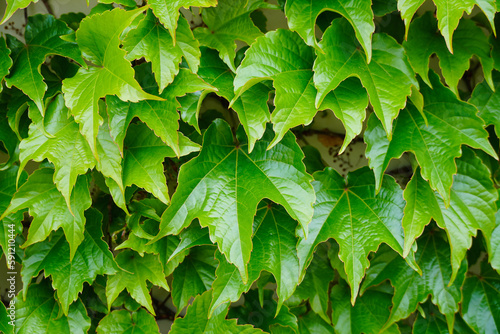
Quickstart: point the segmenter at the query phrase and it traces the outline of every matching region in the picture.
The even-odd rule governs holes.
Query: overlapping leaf
[[[353,27],[357,38],[366,53],[367,62],[370,62],[372,53],[372,35],[375,29],[373,13],[371,8],[372,4],[370,0],[360,0],[356,1],[342,0],[290,0],[286,2],[285,11],[288,21],[290,29],[298,32],[308,45],[313,46],[317,45],[315,34],[315,25],[317,17],[324,11],[333,11],[338,13],[345,17]]]
[[[22,9],[27,7],[30,3],[35,2],[35,3],[39,0],[8,0],[6,1],[7,5],[5,11],[4,16],[0,24],[2,24],[10,18],[18,9]]]
[[[299,318],[299,332],[302,334],[335,334],[334,328],[319,316],[313,312],[310,312],[305,315]],[[328,294],[326,297],[328,298]]]
[[[138,311],[130,313],[126,310],[117,310],[113,311],[104,317],[100,322],[96,330],[98,334],[120,334],[124,333],[145,334],[151,334],[160,333],[159,329],[154,317],[145,310],[141,308]]]
[[[479,116],[484,120],[486,125],[494,125],[497,136],[500,137],[500,73],[496,71],[493,74],[494,91],[488,86],[486,82],[482,82],[476,86],[468,102],[476,106],[479,111]]]
[[[251,238],[253,217],[259,201],[265,197],[284,206],[291,217],[298,220],[305,231],[312,216],[313,189],[310,184],[311,178],[306,172],[302,162],[303,156],[292,134],[287,134],[279,145],[267,152],[265,146],[270,142],[271,132],[267,132],[263,139],[257,143],[253,152],[247,155],[247,143],[241,128],[237,135],[238,143],[234,143],[233,136],[227,123],[217,120],[205,131],[203,148],[198,156],[182,166],[179,176],[179,185],[170,206],[162,216],[161,230],[156,240],[168,234],[177,234],[194,219],[198,218],[202,226],[209,226],[211,240],[217,242],[219,248],[229,261],[237,266],[245,284],[248,280],[247,266],[252,248]],[[287,151],[286,157],[281,153]]]
[[[5,334],[14,334],[14,323],[15,325],[14,314],[15,306],[13,306],[14,310],[7,310],[7,309],[3,303],[0,303],[0,331]],[[10,308],[10,303],[9,306]]]
[[[431,188],[436,189],[443,198],[446,205],[450,203],[450,190],[452,183],[452,177],[456,172],[455,158],[460,156],[462,144],[480,149],[497,159],[497,156],[487,139],[488,135],[484,129],[483,121],[476,115],[477,109],[470,104],[459,101],[455,95],[441,84],[439,78],[435,73],[431,73],[430,80],[433,90],[424,84],[421,88],[425,103],[422,115],[412,104],[401,112],[395,123],[393,141],[388,141],[381,125],[375,117],[370,117],[365,135],[365,141],[367,145],[366,155],[369,159],[369,165],[374,169],[378,189],[380,184],[380,180],[391,159],[400,157],[405,151],[412,151],[415,155],[420,166],[423,178],[429,181]]]
[[[494,231],[492,233],[490,240],[490,247],[488,253],[491,264],[493,268],[500,272],[500,207],[496,214],[496,227]]]
[[[438,308],[428,301],[419,309],[420,313],[417,317],[413,325],[413,334],[449,334],[446,317],[440,313]],[[456,314],[452,333],[457,334],[471,334],[475,333],[464,321],[459,314]]]
[[[352,294],[351,299],[353,305],[358,293],[359,285],[369,264],[367,257],[370,252],[375,252],[381,243],[386,243],[399,253],[403,253],[403,230],[401,224],[403,213],[404,203],[401,189],[392,177],[385,176],[380,192],[375,196],[375,182],[372,171],[365,167],[349,174],[346,181],[335,169],[328,168],[323,171],[314,173],[315,180],[313,183],[317,198],[314,207],[314,214],[313,219],[309,226],[309,234],[307,238],[302,237],[297,246],[302,277],[318,244],[332,238],[336,240],[340,246],[339,256],[344,264]]]
[[[2,85],[4,77],[9,73],[10,68],[13,64],[12,60],[10,57],[11,50],[7,48],[7,45],[4,36],[0,37],[0,92],[2,91],[3,85]]]
[[[43,99],[47,87],[40,72],[40,67],[48,55],[58,55],[70,58],[82,65],[86,65],[76,43],[62,40],[59,36],[73,33],[72,29],[68,28],[64,22],[57,20],[51,15],[39,15],[29,17],[24,36],[26,41],[26,45],[22,44],[12,36],[8,36],[7,42],[12,52],[11,56],[14,63],[13,64],[9,76],[6,80],[8,87],[15,86],[20,89],[35,102],[42,115],[45,109]]]
[[[316,106],[321,105],[327,94],[347,78],[354,76],[359,77],[369,96],[371,104],[376,114],[383,124],[388,136],[392,136],[392,122],[401,109],[405,107],[407,97],[411,95],[412,86],[419,87],[412,69],[408,62],[403,48],[393,38],[383,34],[375,34],[373,38],[373,56],[371,62],[367,63],[366,59],[357,46],[354,34],[348,22],[343,19],[336,19],[325,32],[320,46],[325,53],[319,53],[314,64],[314,83],[319,91],[316,97]]]

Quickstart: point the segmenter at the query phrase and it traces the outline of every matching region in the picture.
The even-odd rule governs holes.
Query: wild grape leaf
[[[387,139],[380,123],[375,117],[369,117],[368,126],[364,136],[367,147],[366,155],[369,159],[369,165],[375,172],[378,190],[382,175],[391,159],[400,157],[404,152],[409,151],[414,153],[422,169],[421,173],[424,179],[429,181],[431,188],[437,190],[444,200],[447,206],[450,201],[450,190],[452,183],[452,177],[456,172],[455,158],[461,156],[461,145],[465,144],[484,151],[493,157],[498,158],[488,141],[488,133],[483,129],[484,123],[476,114],[477,110],[474,106],[460,101],[452,92],[443,86],[435,73],[431,73],[430,79],[433,89],[423,84],[421,90],[425,102],[423,112],[419,112],[414,106],[410,105],[401,112],[395,123],[394,130],[394,135],[391,141]]]
[[[391,250],[387,249],[381,250],[371,262],[371,266],[367,271],[365,280],[361,289],[362,293],[370,286],[379,284],[388,278],[395,289],[391,314],[382,330],[396,322],[407,317],[417,309],[419,303],[424,303],[430,294],[433,303],[439,307],[441,313],[445,314],[447,319],[449,328],[453,328],[454,315],[458,310],[461,297],[461,289],[467,269],[467,263],[465,258],[461,264],[457,278],[451,286],[448,285],[452,276],[452,268],[449,261],[450,251],[443,233],[438,230],[432,230],[418,239],[418,248],[415,258],[416,262],[422,271],[421,275],[409,266],[401,257]]]
[[[368,0],[353,1],[345,0],[287,0],[285,7],[285,13],[288,19],[288,23],[291,30],[298,32],[308,45],[313,46],[317,45],[315,34],[315,26],[317,17],[323,12],[328,11],[332,11],[340,14],[346,18],[352,26],[359,42],[362,46],[366,53],[367,62],[370,62],[372,54],[372,35],[375,31],[374,18],[371,7],[372,3]],[[319,45],[320,49],[324,46]]]
[[[148,3],[155,15],[160,21],[169,31],[174,42],[175,45],[176,41],[176,34],[177,24],[179,16],[179,8],[188,8],[192,6],[201,7],[209,7],[217,5],[217,0],[149,0]]]
[[[71,205],[70,201],[73,188],[79,175],[85,174],[88,169],[92,169],[95,164],[95,159],[86,140],[79,132],[79,125],[74,121],[72,117],[68,117],[68,110],[65,105],[63,96],[59,94],[47,107],[43,122],[44,126],[41,130],[35,122],[31,123],[29,130],[29,136],[21,141],[20,146],[20,170],[23,170],[28,162],[32,160],[40,162],[47,159],[55,165],[54,182],[61,193],[64,197],[69,208],[71,209]]]
[[[75,32],[68,27],[65,23],[56,19],[51,15],[44,15],[38,14],[28,18],[25,34],[26,45],[20,43],[13,37],[9,37],[8,44],[12,51],[11,57],[14,62],[10,71],[10,75],[6,79],[6,83],[8,87],[15,86],[20,89],[34,101],[43,115],[45,109],[43,99],[47,86],[43,81],[43,77],[40,71],[40,67],[48,55],[58,55],[70,58],[74,60],[83,66],[86,66],[79,49],[76,43],[62,40],[60,36]]]
[[[126,333],[143,334],[160,334],[159,329],[154,317],[145,310],[141,308],[140,309],[132,313],[126,310],[117,310],[113,311],[107,315],[100,321],[96,331],[99,334],[122,334]]]
[[[274,139],[270,144],[270,148],[276,145],[283,137],[289,129],[302,124],[306,125],[310,123],[318,110],[313,103],[317,92],[314,86],[312,68],[314,60],[314,50],[305,44],[299,35],[288,30],[279,29],[276,31],[272,31],[260,38],[246,51],[244,59],[238,68],[234,82],[234,89],[237,95],[233,98],[232,103],[252,86],[263,80],[273,80],[276,91],[275,102],[275,109],[271,117],[273,128],[276,134]]]
[[[417,313],[417,317],[413,325],[413,334],[449,334],[446,317],[440,313],[438,308],[428,301],[420,307],[420,313]],[[457,312],[455,319],[452,333],[457,334],[471,334],[475,333],[464,321],[461,316]]]
[[[0,331],[5,334],[14,334],[15,325],[15,320],[14,316],[15,308],[14,303],[11,310],[7,310],[7,309],[4,304],[5,303],[0,303]],[[7,307],[10,307],[10,303],[9,306]]]
[[[191,298],[201,294],[210,289],[215,278],[215,272],[217,265],[214,254],[217,247],[211,246],[194,247],[173,273],[172,290],[172,299],[173,303],[177,308],[178,315],[188,304]]]
[[[0,37],[0,91],[1,93],[3,87],[2,83],[4,78],[9,72],[10,69],[13,64],[12,60],[10,57],[11,52],[9,48],[7,48],[7,45],[4,36]]]
[[[263,334],[263,330],[257,329],[250,325],[237,325],[236,319],[225,319],[228,312],[228,303],[219,306],[209,319],[209,309],[212,296],[211,289],[203,294],[196,297],[193,302],[192,305],[188,306],[186,314],[183,318],[177,317],[171,328],[170,334],[199,333],[199,334],[220,333],[249,334]]]
[[[336,240],[340,246],[339,257],[344,264],[352,294],[351,300],[353,304],[357,297],[360,283],[369,264],[367,257],[370,252],[375,252],[381,243],[386,243],[401,255],[403,251],[403,230],[401,224],[403,214],[404,202],[401,189],[392,177],[385,176],[381,190],[375,197],[375,181],[371,170],[366,167],[349,173],[346,180],[332,168],[327,168],[323,171],[314,173],[315,180],[313,184],[317,198],[314,207],[314,215],[312,221],[309,225],[309,235],[306,239],[302,234],[297,247],[300,262],[301,278],[305,275],[305,270],[312,258],[315,249],[318,244],[332,238]]]
[[[23,298],[26,299],[32,277],[37,277],[43,269],[45,277],[52,276],[52,285],[57,293],[57,298],[65,315],[68,315],[70,305],[75,301],[82,290],[85,282],[91,285],[94,281],[97,275],[112,275],[116,273],[118,268],[106,242],[101,239],[103,235],[101,226],[102,216],[96,209],[90,209],[86,214],[86,225],[83,242],[79,246],[71,262],[69,257],[70,253],[69,246],[62,233],[53,233],[50,240],[29,246],[26,250],[21,273],[23,281]]]
[[[146,16],[139,24],[136,28],[130,30],[123,42],[123,47],[127,53],[126,59],[131,60],[143,58],[152,63],[152,68],[161,93],[166,86],[174,81],[174,78],[179,71],[179,64],[184,56],[194,74],[197,72],[200,58],[199,43],[194,37],[187,20],[181,16],[178,23],[178,28],[176,31],[176,37],[177,43],[175,44],[167,30],[161,25],[157,23],[157,19],[149,9]]]
[[[68,315],[62,314],[59,304],[55,298],[53,288],[51,287],[48,279],[44,279],[43,281],[37,284],[31,284],[29,291],[25,299],[16,298],[16,320],[15,325],[16,329],[16,333],[69,333],[82,334],[87,333],[91,325],[91,321],[87,314],[84,304],[80,300],[70,305]]]
[[[233,72],[236,72],[234,61],[236,54],[236,40],[242,41],[249,45],[253,43],[257,37],[262,36],[262,32],[253,24],[250,14],[261,7],[266,3],[262,0],[219,0],[216,7],[204,9],[202,13],[203,21],[207,27],[200,27],[194,30],[195,37],[199,40],[201,44],[217,50],[221,58]]]
[[[277,286],[276,292],[278,296],[277,313],[281,309],[283,302],[292,295],[299,281],[299,262],[296,249],[297,239],[295,232],[298,223],[290,217],[283,208],[263,201],[257,210],[254,222],[252,239],[254,247],[248,265],[248,282],[244,283],[238,273],[238,268],[226,261],[222,255],[218,254],[219,265],[216,272],[217,277],[213,284],[213,300],[210,307],[210,312],[223,303],[229,301],[234,302],[238,300],[241,294],[248,291],[264,270],[270,273],[274,276]]]
[[[304,316],[299,317],[299,333],[304,334],[335,334],[334,328],[328,323],[323,320],[320,316],[313,312],[309,312]],[[326,296],[328,299],[328,294]]]
[[[474,6],[477,5],[483,11],[495,32],[494,19],[496,8],[495,0],[434,0],[437,10],[438,27],[445,40],[447,46],[450,52],[454,53],[452,45],[452,39],[453,33],[457,27],[464,12],[471,13]],[[398,8],[401,13],[401,18],[404,20],[406,28],[406,35],[408,35],[408,31],[410,27],[410,23],[415,13],[424,2],[424,0],[398,0]]]
[[[62,194],[58,191],[53,181],[54,170],[51,168],[41,168],[36,170],[20,188],[16,192],[9,206],[0,218],[1,220],[8,215],[28,207],[33,218],[30,226],[26,242],[22,246],[23,248],[46,239],[50,232],[62,227],[67,240],[70,246],[70,260],[72,260],[78,247],[84,239],[84,228],[85,222],[84,211],[89,208],[91,204],[91,200],[86,176],[80,176],[77,180],[71,195],[71,212],[69,209]]]
[[[138,117],[150,127],[163,142],[172,148],[177,156],[181,156],[178,130],[180,126],[178,122],[180,117],[178,111],[180,105],[177,98],[186,94],[205,89],[213,89],[213,87],[206,83],[197,75],[186,69],[181,69],[173,82],[165,89],[161,95],[165,100],[161,101],[156,101],[146,100],[133,103],[131,102],[124,102],[115,96],[108,96],[106,99],[108,107],[109,121],[109,125],[112,137],[116,139],[121,151],[123,152],[123,141],[126,135],[130,123],[134,117]],[[157,92],[155,86],[153,90]]]
[[[184,164],[181,168],[178,180],[179,185],[172,199],[172,203],[163,215],[159,234],[155,237],[155,241],[169,234],[177,234],[195,218],[199,219],[201,226],[209,226],[211,240],[218,243],[218,247],[228,260],[238,268],[245,284],[248,282],[247,264],[252,250],[252,223],[258,204],[263,198],[267,198],[283,206],[292,218],[298,220],[305,234],[313,212],[312,206],[315,196],[310,182],[311,178],[305,171],[305,167],[302,162],[303,154],[291,133],[286,134],[281,143],[271,150],[265,150],[273,134],[269,132],[257,143],[252,153],[247,153],[247,142],[241,127],[236,136],[238,143],[234,143],[233,135],[228,124],[221,120],[215,120],[205,132],[202,149],[197,157]]]
[[[490,239],[490,243],[488,253],[489,259],[493,268],[500,272],[500,207],[495,216],[496,218],[496,227],[494,231],[493,231]]]
[[[465,321],[478,333],[495,333],[500,331],[500,276],[487,264],[483,262],[481,270],[481,276],[472,275],[466,278],[463,288],[462,313]]]
[[[34,2],[35,3],[39,1],[37,0],[6,0],[7,4],[3,18],[0,24],[2,24],[8,20],[18,9],[22,9],[27,7],[30,3]]]
[[[500,137],[500,92],[499,94],[500,86],[500,73],[494,70],[493,75],[493,80],[494,86],[491,88],[483,81],[475,87],[471,97],[468,102],[476,106],[479,111],[479,115],[484,121],[486,125],[494,125],[497,136]]]
[[[488,169],[470,149],[465,149],[461,158],[456,160],[457,172],[454,176],[450,196],[450,201],[447,207],[442,197],[437,193],[432,191],[427,182],[422,179],[417,170],[405,191],[405,199],[412,205],[416,203],[415,207],[405,208],[405,218],[407,213],[411,217],[403,220],[403,227],[405,231],[405,250],[406,254],[416,238],[421,234],[425,226],[433,218],[441,228],[446,230],[450,242],[453,273],[451,281],[453,281],[467,250],[472,246],[472,236],[476,236],[477,230],[480,229],[487,242],[496,226],[495,215],[497,208],[495,202],[498,198],[498,194],[491,180],[491,175]]]
[[[367,62],[362,52],[357,46],[354,34],[348,22],[343,19],[335,19],[332,24],[324,33],[320,46],[325,53],[319,53],[314,64],[314,83],[318,90],[316,98],[316,106],[320,105],[330,91],[334,89],[343,81],[349,77],[355,76],[360,78],[362,84],[366,89],[375,113],[383,123],[388,136],[392,136],[392,121],[406,104],[407,97],[411,95],[412,87],[419,87],[413,70],[407,60],[404,49],[391,37],[385,34],[374,34],[373,39],[373,56],[371,62]]]
[[[81,67],[76,75],[63,81],[63,89],[66,104],[75,118],[76,122],[80,124],[80,130],[89,143],[92,150],[96,156],[96,138],[102,119],[99,115],[98,100],[107,95],[116,95],[122,100],[135,102],[146,99],[155,100],[163,100],[156,96],[145,93],[134,78],[134,71],[129,63],[125,58],[126,52],[119,47],[121,43],[119,37],[122,31],[131,24],[134,19],[144,11],[140,8],[130,11],[117,8],[113,10],[88,16],[80,22],[80,27],[76,33],[76,40],[85,58],[97,66],[92,66],[87,69]]]
[[[240,121],[243,126],[248,137],[249,147],[249,152],[252,151],[256,141],[262,137],[266,129],[266,124],[270,119],[269,107],[267,103],[269,96],[270,88],[265,83],[258,83],[250,88],[239,96],[233,104],[232,107],[238,115]],[[224,98],[228,101],[232,101],[235,96],[233,83],[235,75],[219,57],[215,50],[204,47],[201,47],[202,53],[201,62],[198,74],[204,81],[217,88],[216,94]],[[197,108],[182,116],[185,121],[192,125],[200,132],[197,121],[200,103],[206,95],[200,95],[193,100],[197,103]],[[181,105],[184,107],[186,100],[180,100]]]
[[[196,246],[207,245],[211,245],[212,243],[210,239],[208,228],[201,228],[197,220],[191,223],[191,225],[182,231],[179,235],[180,241],[177,247],[169,259],[176,257],[175,256],[180,253]]]
[[[458,83],[470,66],[470,60],[475,54],[481,62],[486,82],[493,88],[492,76],[493,64],[493,60],[490,56],[490,46],[487,38],[481,29],[471,20],[464,19],[460,23],[452,39],[456,41],[453,54],[449,51],[443,38],[437,34],[437,22],[430,12],[428,12],[413,21],[407,40],[404,45],[408,59],[415,72],[419,74],[426,84],[431,85],[428,77],[429,65],[429,57],[435,54],[439,57],[439,63],[443,76],[451,90],[458,96]]]
[[[344,280],[340,280],[339,283],[332,288],[330,298],[333,311],[332,320],[336,333],[342,334],[381,333],[384,325],[390,314],[392,291],[383,288],[368,290],[359,298],[354,306],[350,304],[349,291]],[[395,324],[383,330],[383,333],[396,334],[401,332]]]

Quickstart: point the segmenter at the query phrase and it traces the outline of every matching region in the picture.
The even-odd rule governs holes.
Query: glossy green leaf
[[[159,329],[154,317],[145,310],[141,308],[136,312],[131,313],[126,310],[117,310],[113,311],[104,317],[99,323],[99,325],[96,330],[98,334],[151,334],[160,333]]]
[[[15,133],[9,124],[9,120],[6,116],[8,115],[2,113],[0,116],[0,145],[2,145],[8,155],[8,160],[0,163],[0,171],[8,169],[18,160],[19,156],[19,149],[18,151],[19,140]]]
[[[15,324],[15,304],[12,304],[12,308],[10,303],[8,306],[9,308],[8,310],[5,305],[2,303],[0,303],[0,331],[5,334],[14,334]]]
[[[179,235],[180,240],[179,244],[173,253],[170,258],[172,258],[184,251],[196,246],[207,245],[211,245],[212,243],[210,239],[208,228],[201,228],[199,222],[195,221],[187,228],[182,231]]]
[[[213,8],[208,8],[204,10],[202,14],[203,20],[207,27],[201,27],[194,30],[195,37],[199,40],[201,44],[217,50],[221,58],[233,72],[236,72],[234,61],[236,54],[236,40],[240,40],[250,45],[254,42],[256,38],[262,36],[261,31],[254,24],[250,16],[251,13],[265,4],[264,0],[218,0],[217,6]]]
[[[76,122],[80,124],[80,130],[89,143],[92,150],[96,156],[96,138],[102,119],[99,115],[98,100],[107,95],[116,95],[122,100],[135,102],[146,99],[161,100],[161,98],[145,93],[134,78],[134,72],[130,64],[125,58],[126,52],[120,48],[120,33],[144,10],[140,8],[132,11],[127,11],[117,8],[116,9],[87,17],[81,21],[80,27],[76,33],[76,39],[85,58],[95,64],[87,69],[81,67],[76,75],[63,81],[63,91],[66,104],[75,118]]]
[[[423,111],[424,119],[422,115],[414,106],[410,105],[401,112],[395,123],[393,141],[388,141],[381,125],[375,117],[370,117],[365,135],[365,141],[367,145],[366,155],[369,159],[369,166],[374,169],[377,182],[377,188],[379,188],[381,178],[391,159],[398,158],[406,151],[412,151],[415,155],[420,166],[423,178],[429,181],[432,188],[438,191],[443,198],[447,206],[450,201],[450,191],[453,176],[456,172],[455,158],[461,156],[461,148],[463,144],[480,149],[497,159],[497,156],[487,139],[488,134],[484,129],[483,121],[476,115],[477,109],[472,105],[462,102],[449,90],[441,84],[437,75],[432,72],[430,78],[433,90],[424,84],[421,88],[425,103]]]
[[[297,31],[309,46],[313,46],[317,45],[315,34],[315,25],[317,17],[324,11],[333,11],[340,14],[346,18],[353,27],[358,41],[362,46],[366,53],[367,62],[370,62],[372,54],[372,35],[375,29],[373,13],[371,8],[372,4],[370,0],[358,0],[354,1],[344,0],[287,0],[285,8],[285,13],[288,19],[289,26],[292,31]],[[320,44],[319,48],[324,48]]]
[[[486,125],[494,125],[497,136],[500,137],[500,73],[496,71],[493,73],[494,91],[488,86],[486,82],[483,82],[477,85],[474,90],[471,97],[468,102],[476,106],[479,111],[479,115],[484,121]]]
[[[5,79],[8,87],[15,86],[20,89],[35,102],[42,114],[45,112],[43,98],[47,87],[40,72],[40,67],[45,60],[50,55],[58,55],[70,58],[82,65],[86,65],[76,43],[64,41],[59,37],[74,32],[64,22],[57,20],[51,15],[40,15],[31,16],[28,20],[25,33],[26,45],[20,45],[16,43],[16,48],[11,42],[9,46],[12,51],[11,57],[14,62],[10,71],[10,75]],[[12,42],[12,37],[7,40]]]
[[[392,134],[392,122],[399,112],[406,104],[407,97],[411,95],[412,86],[419,87],[412,68],[408,62],[403,48],[390,36],[383,34],[375,34],[373,38],[373,56],[371,62],[367,63],[366,59],[357,46],[354,34],[348,22],[343,19],[336,19],[325,32],[320,46],[325,53],[319,53],[314,64],[314,83],[318,90],[316,98],[316,106],[320,105],[330,91],[335,89],[343,81],[348,77],[357,76],[366,89],[375,113],[382,122],[389,138]]]
[[[187,21],[184,17],[180,17],[176,34],[176,45],[168,31],[161,25],[157,23],[157,20],[151,11],[148,11],[145,17],[136,28],[129,31],[123,42],[123,47],[127,53],[126,59],[131,60],[143,58],[152,63],[152,68],[161,93],[166,86],[174,81],[174,78],[179,71],[179,64],[184,56],[194,74],[198,70],[200,54],[199,47],[199,42],[195,39]]]
[[[27,7],[30,3],[34,2],[35,3],[39,1],[37,0],[7,0],[6,3],[6,7],[5,12],[3,18],[0,23],[1,24],[2,24],[8,20],[18,9],[22,9]]]
[[[115,275],[108,277],[108,281],[106,287],[106,292],[108,307],[108,311],[113,302],[125,288],[135,300],[143,306],[151,313],[155,315],[150,294],[147,285],[147,281],[168,291],[169,288],[164,275],[162,266],[157,255],[145,254],[142,256],[135,252],[130,250],[126,250],[119,253],[115,258],[116,262],[122,270],[118,271]]]
[[[333,326],[324,321],[320,316],[313,312],[309,312],[308,314],[304,316],[299,318],[299,332],[302,334],[334,334],[335,332]],[[328,293],[327,296],[328,299]]]
[[[299,262],[296,249],[297,239],[295,232],[298,223],[292,219],[283,208],[270,203],[262,202],[257,210],[254,222],[252,242],[254,247],[248,265],[248,282],[244,283],[238,272],[238,268],[228,263],[222,255],[218,255],[219,265],[216,272],[217,277],[213,284],[213,300],[211,306],[211,312],[222,303],[229,301],[236,302],[242,293],[248,291],[264,270],[272,274],[277,284],[276,292],[278,296],[277,313],[281,309],[283,302],[289,298],[294,292],[299,280]]]
[[[53,289],[50,285],[49,280],[46,279],[37,284],[31,284],[29,292],[24,300],[16,298],[16,320],[15,325],[16,329],[16,333],[67,333],[82,334],[87,333],[91,325],[90,319],[87,314],[85,307],[80,299],[69,307],[68,315],[61,314],[59,303],[55,298]]]
[[[492,267],[496,269],[499,273],[500,271],[500,207],[496,214],[496,227],[494,231],[492,233],[490,240],[490,247],[488,253],[489,257]]]
[[[279,144],[269,151],[265,150],[273,134],[268,131],[262,140],[257,143],[252,153],[248,154],[246,139],[242,130],[238,131],[236,145],[229,124],[217,119],[205,132],[202,150],[198,156],[182,166],[179,176],[179,186],[172,199],[172,203],[162,216],[161,230],[155,241],[169,234],[177,234],[195,218],[199,219],[201,226],[209,226],[211,240],[218,243],[218,247],[230,262],[236,265],[245,284],[248,280],[247,264],[252,250],[252,222],[258,203],[265,197],[283,206],[291,217],[298,220],[303,230],[307,234],[307,226],[312,216],[312,204],[315,198],[310,182],[311,178],[305,171],[305,167],[302,161],[303,155],[292,134],[287,134]],[[287,151],[286,156],[281,153]]]
[[[442,36],[436,34],[437,30],[437,22],[433,17],[431,13],[427,12],[426,14],[414,20],[411,26],[407,40],[404,45],[409,60],[416,73],[419,74],[426,84],[431,85],[428,77],[429,65],[429,57],[435,54],[439,57],[439,62],[442,73],[450,89],[458,96],[458,83],[470,66],[469,62],[473,55],[477,56],[481,62],[486,82],[493,88],[493,85],[491,73],[493,68],[493,60],[490,56],[490,47],[486,36],[481,29],[471,20],[462,20],[459,25],[454,35],[453,39],[456,41],[453,55],[448,49]]]
[[[11,51],[7,47],[7,45],[4,36],[0,37],[0,92],[2,91],[3,85],[1,85],[5,76],[8,74],[10,69],[13,64],[13,62],[10,56]]]
[[[417,314],[417,318],[413,325],[413,333],[418,334],[449,334],[446,317],[439,312],[438,308],[428,301],[422,307],[421,314]],[[464,321],[458,313],[456,315],[452,334],[473,334],[474,332]]]
[[[233,104],[240,95],[259,82],[265,80],[273,80],[276,90],[275,109],[271,117],[273,128],[276,134],[274,139],[270,144],[270,148],[276,145],[283,137],[289,129],[302,124],[306,125],[312,122],[317,110],[314,104],[314,100],[317,92],[314,86],[312,67],[314,59],[314,52],[312,48],[306,45],[299,35],[290,31],[280,29],[268,33],[259,39],[246,51],[244,60],[238,68],[234,83],[236,97],[232,99]]]
[[[89,208],[91,204],[91,200],[88,187],[88,182],[85,176],[80,176],[77,180],[71,195],[71,212],[69,209],[62,194],[59,192],[53,182],[54,169],[49,168],[41,168],[36,170],[20,188],[16,192],[9,206],[0,218],[1,221],[5,216],[25,208],[29,208],[33,219],[30,226],[27,239],[23,246],[25,247],[44,240],[49,236],[50,232],[62,227],[67,240],[70,246],[70,260],[72,260],[78,247],[82,242],[84,238],[84,228],[85,222],[84,211]]]
[[[360,283],[369,264],[367,257],[370,252],[375,252],[381,243],[386,243],[401,255],[403,251],[403,230],[401,224],[403,214],[404,202],[401,189],[392,177],[388,176],[384,177],[381,191],[375,196],[375,182],[372,171],[365,167],[348,174],[347,181],[333,169],[327,168],[323,171],[314,173],[315,180],[313,184],[317,198],[314,207],[314,214],[313,219],[309,226],[309,234],[307,238],[302,237],[297,246],[302,277],[318,244],[332,238],[336,240],[340,246],[339,257],[344,264],[352,294],[351,299],[353,304],[357,297]]]

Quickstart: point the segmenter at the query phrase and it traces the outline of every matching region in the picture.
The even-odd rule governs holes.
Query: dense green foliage
[[[28,17],[23,40],[8,34],[0,37],[0,148],[3,152],[0,168],[0,243],[8,268],[19,272],[23,288],[15,298],[15,321],[11,322],[8,297],[0,305],[0,331],[4,333],[157,333],[160,319],[172,320],[171,333],[500,333],[500,166],[500,38],[496,37],[494,0],[385,0],[147,0],[138,5],[134,0],[103,0],[87,15],[72,12],[58,17],[42,13]],[[315,148],[305,147],[300,139],[318,113],[326,110],[341,120],[346,132],[337,149],[340,155],[355,141],[366,143],[367,165],[344,176],[332,167],[326,167]],[[4,21],[36,0],[8,0]],[[406,178],[388,169],[391,162],[404,156],[409,162]],[[267,30],[266,19],[285,16],[289,29]]]

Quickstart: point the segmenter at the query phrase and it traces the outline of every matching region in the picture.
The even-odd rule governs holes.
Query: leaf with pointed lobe
[[[494,91],[488,86],[486,82],[482,82],[475,87],[471,97],[468,102],[476,106],[479,111],[479,115],[484,121],[486,125],[494,125],[497,136],[500,137],[500,73],[494,70],[493,77]]]
[[[13,63],[12,59],[10,57],[11,52],[9,48],[7,46],[5,38],[2,35],[0,38],[0,92],[2,91],[3,85],[3,80],[6,75],[9,74],[9,71]]]
[[[447,320],[445,316],[439,312],[439,309],[430,302],[428,301],[421,306],[420,313],[417,313],[417,317],[413,325],[413,334],[449,334],[450,332],[447,324]],[[471,334],[475,333],[463,320],[458,312],[455,316],[453,330],[452,334]]]
[[[202,228],[197,220],[188,227],[182,231],[179,235],[180,240],[179,244],[171,256],[170,256],[169,260],[173,258],[180,253],[196,246],[208,245],[212,245],[209,234],[208,228]]]
[[[5,307],[4,303],[0,303],[0,331],[5,334],[14,334],[14,331],[15,327],[11,321],[14,320],[9,316],[11,315],[10,310],[7,310],[6,305]],[[9,304],[8,308],[11,305]]]
[[[8,160],[0,163],[0,171],[8,169],[18,160],[19,156],[19,149],[18,151],[19,140],[15,133],[9,125],[9,121],[5,114],[1,113],[0,116],[0,144],[5,150],[8,155]]]
[[[37,0],[7,0],[6,2],[7,4],[4,15],[1,21],[0,20],[0,24],[2,24],[8,20],[18,9],[22,9],[28,7],[31,3],[35,3],[39,1]]]
[[[333,327],[327,322],[317,314],[313,312],[309,312],[304,316],[298,317],[299,329],[299,333],[304,334],[334,334],[335,332]],[[327,296],[328,299],[328,293]]]
[[[130,333],[139,334],[160,334],[158,326],[153,315],[152,315],[145,310],[141,308],[135,312],[130,312],[126,310],[115,310],[108,314],[102,319],[100,321],[96,329],[97,334],[126,334]]]

